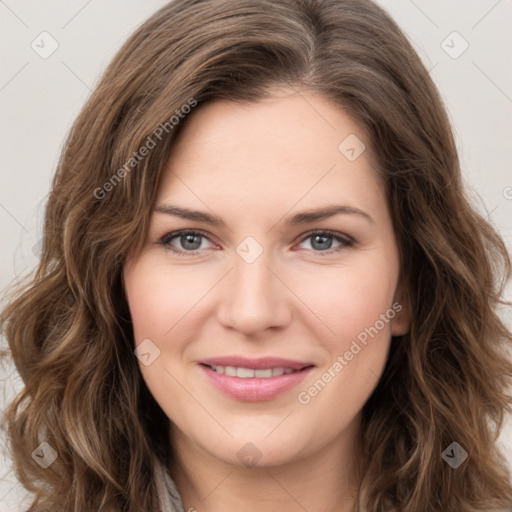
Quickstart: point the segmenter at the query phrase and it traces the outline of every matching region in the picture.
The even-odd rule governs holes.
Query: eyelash
[[[337,248],[324,251],[307,250],[322,256],[332,254],[346,248],[354,247],[356,244],[355,240],[345,235],[327,230],[317,230],[306,233],[301,239],[299,243],[301,243],[311,237],[318,235],[330,237],[342,244]],[[157,243],[172,251],[179,256],[187,256],[199,254],[202,250],[190,251],[182,251],[177,249],[169,243],[174,239],[187,234],[199,235],[205,238],[211,242],[207,235],[199,230],[192,230],[188,229],[171,232],[164,235]]]

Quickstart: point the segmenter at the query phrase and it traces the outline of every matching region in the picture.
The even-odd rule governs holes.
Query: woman
[[[54,180],[47,207],[43,253],[36,277],[15,295],[1,317],[5,334],[25,387],[7,411],[7,426],[19,479],[35,495],[31,510],[116,511],[194,510],[351,511],[504,511],[512,508],[510,477],[495,442],[504,412],[510,410],[509,384],[512,366],[503,354],[512,337],[495,312],[511,264],[503,244],[494,229],[471,208],[462,186],[458,158],[449,123],[437,91],[422,63],[398,27],[381,8],[366,0],[241,2],[179,0],[169,3],[140,27],[117,54],[71,130]]]

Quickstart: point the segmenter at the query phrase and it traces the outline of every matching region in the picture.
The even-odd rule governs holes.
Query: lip
[[[227,357],[211,358],[199,361],[199,367],[205,375],[209,382],[217,389],[233,399],[253,402],[271,400],[299,384],[314,367],[313,363],[274,357],[266,357],[251,359],[239,356],[225,356]],[[240,378],[218,373],[211,369],[210,366],[230,366],[254,369],[281,368],[294,370],[293,373],[267,378]]]

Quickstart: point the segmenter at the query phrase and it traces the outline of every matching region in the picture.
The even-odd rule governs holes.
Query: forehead
[[[300,201],[302,206],[312,207],[340,201],[352,206],[369,207],[383,201],[383,188],[379,177],[373,168],[369,151],[370,144],[364,130],[338,106],[316,93],[286,89],[275,89],[269,97],[257,102],[240,102],[217,100],[200,107],[190,116],[172,150],[159,191],[157,202],[179,200],[192,206],[207,206],[213,203],[217,206],[228,206],[233,203],[244,205],[249,209],[273,209],[276,213]]]

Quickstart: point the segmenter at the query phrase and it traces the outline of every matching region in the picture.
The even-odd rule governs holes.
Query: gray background
[[[112,0],[47,0],[43,2],[35,0],[0,0],[0,56],[1,160],[0,219],[2,241],[0,249],[0,291],[36,265],[45,201],[63,141],[75,117],[111,58],[132,31],[163,4],[163,0],[130,1]],[[496,225],[510,249],[512,245],[512,176],[510,171],[512,156],[512,67],[510,62],[512,6],[511,0],[394,0],[379,0],[405,31],[424,60],[446,103],[456,136],[467,184],[472,193],[477,208]],[[10,472],[6,455],[3,449],[0,461],[0,512],[21,510],[22,489]],[[0,380],[0,410],[20,385],[15,371],[2,369]],[[512,467],[512,421],[507,417],[507,425],[499,439]],[[56,51],[45,59],[38,54],[50,50],[52,44],[58,44]],[[510,326],[511,315],[509,310],[503,312]],[[40,34],[46,30],[56,42]]]

